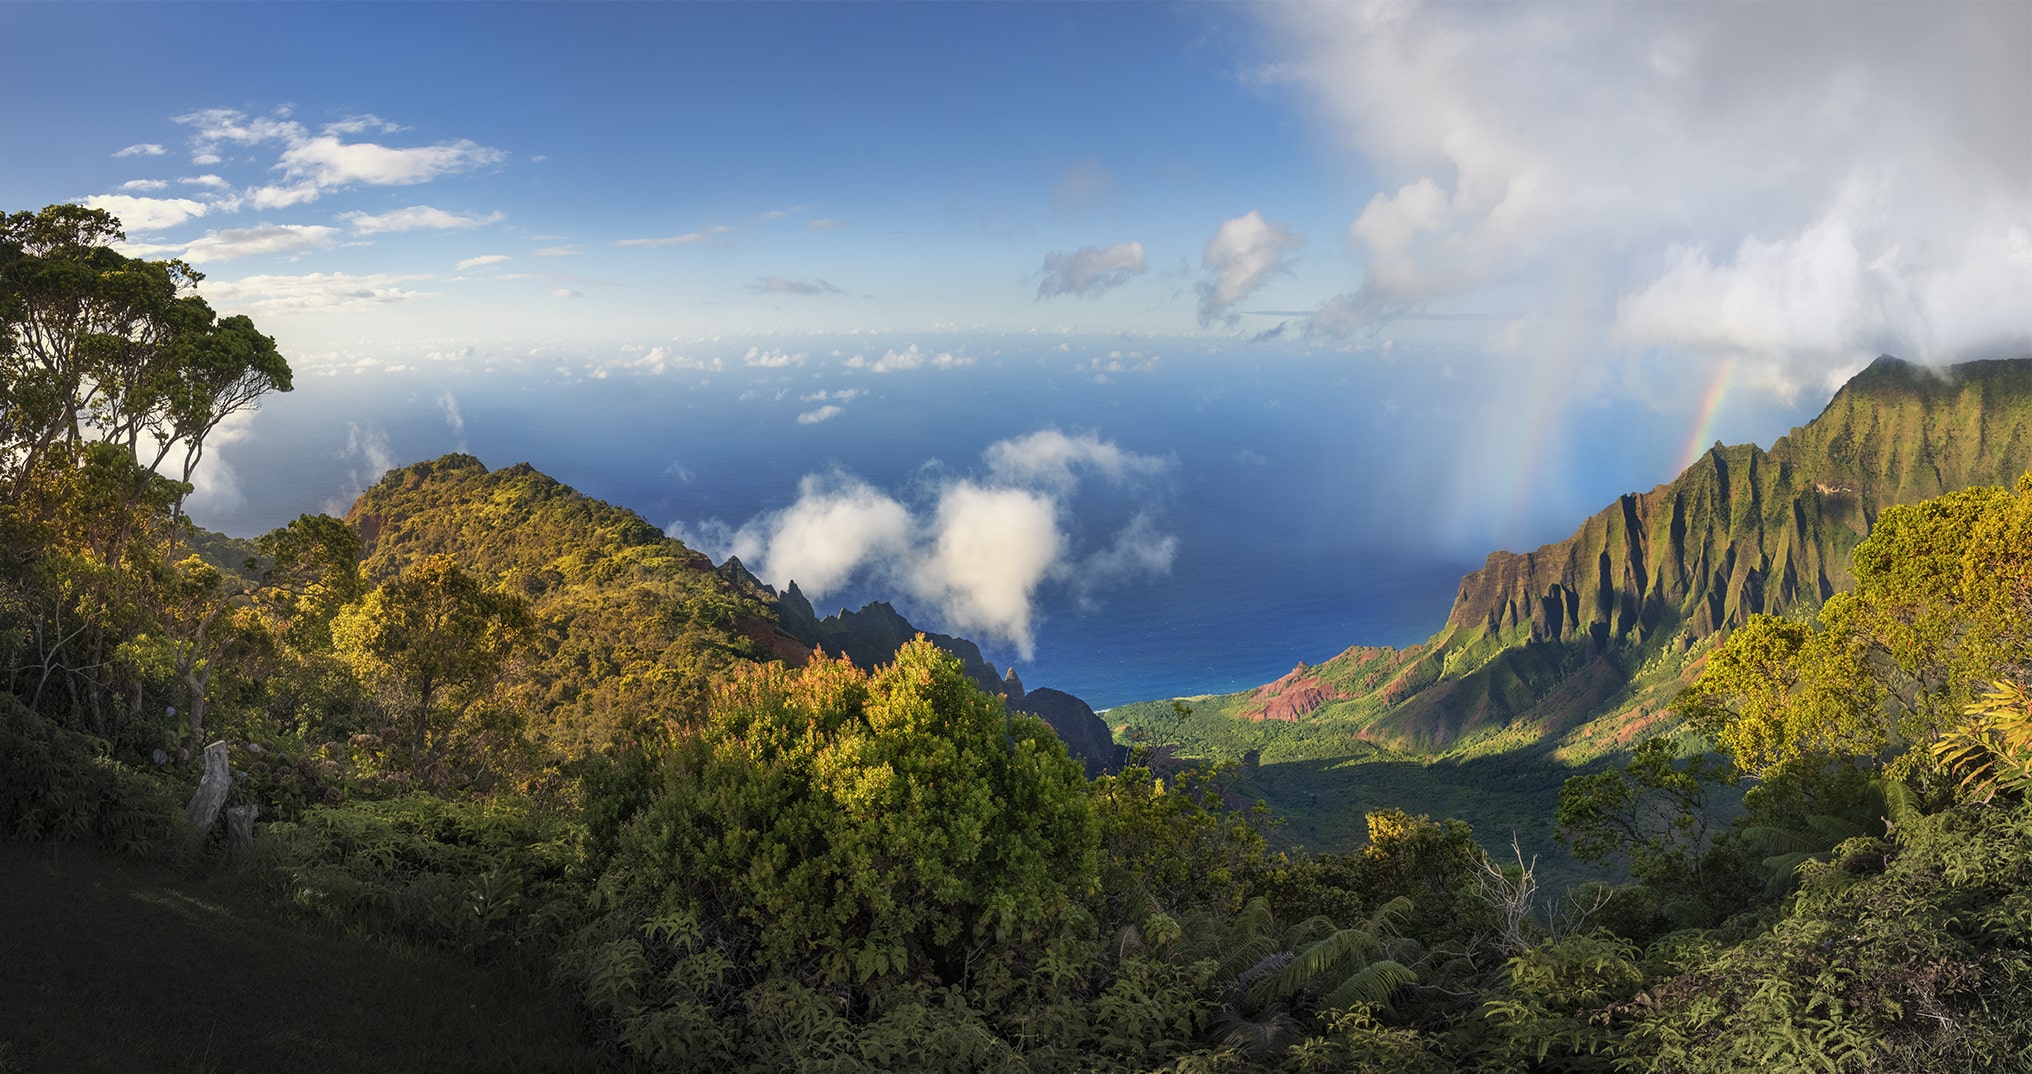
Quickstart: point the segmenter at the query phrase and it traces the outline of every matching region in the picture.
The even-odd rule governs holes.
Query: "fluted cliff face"
[[[1816,605],[1848,582],[1848,558],[1881,508],[1979,484],[2007,484],[2032,466],[2032,360],[1969,363],[1939,373],[1882,357],[1842,389],[1820,416],[1763,451],[1753,445],[1715,446],[1675,480],[1647,492],[1629,494],[1591,518],[1570,538],[1525,554],[1493,552],[1484,568],[1463,578],[1448,625],[1511,645],[1540,641],[1583,642],[1599,652],[1616,643],[1648,641],[1662,633],[1696,641],[1758,613]]]
[[[2032,359],[1977,362],[1934,370],[1884,356],[1849,381],[1817,418],[1776,441],[1771,448],[1716,445],[1673,481],[1623,498],[1586,520],[1570,538],[1526,553],[1497,552],[1462,581],[1446,625],[1435,637],[1396,656],[1388,681],[1316,700],[1315,710],[1359,717],[1369,738],[1401,747],[1442,750],[1478,736],[1526,742],[1553,738],[1604,717],[1655,718],[1630,707],[1633,671],[1662,654],[1680,653],[1760,612],[1810,609],[1850,583],[1850,555],[1883,508],[1977,485],[2007,485],[2032,468]],[[1327,680],[1345,679],[1352,652],[1317,669]],[[1245,695],[1235,695],[1234,715],[1253,715]]]

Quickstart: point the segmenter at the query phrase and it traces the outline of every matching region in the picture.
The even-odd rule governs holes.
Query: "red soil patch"
[[[1324,683],[1302,662],[1288,674],[1253,691],[1250,702],[1241,709],[1239,715],[1255,721],[1270,720],[1294,722],[1316,710],[1330,701],[1345,699],[1347,695],[1337,688]]]

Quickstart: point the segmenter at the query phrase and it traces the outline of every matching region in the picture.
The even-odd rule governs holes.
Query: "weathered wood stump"
[[[192,828],[191,840],[193,847],[201,846],[217,820],[229,791],[231,782],[226,743],[222,740],[211,743],[204,750],[204,771],[199,787],[187,807],[187,816]]]
[[[252,847],[253,836],[252,829],[259,812],[257,804],[245,804],[225,810],[225,821],[228,840],[226,863],[233,865],[243,862]]]

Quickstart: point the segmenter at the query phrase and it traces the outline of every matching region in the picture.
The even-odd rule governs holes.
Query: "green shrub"
[[[26,840],[89,840],[123,853],[148,853],[172,847],[181,817],[179,789],[166,780],[111,760],[105,741],[60,726],[25,707],[10,695],[0,695],[0,836]]]

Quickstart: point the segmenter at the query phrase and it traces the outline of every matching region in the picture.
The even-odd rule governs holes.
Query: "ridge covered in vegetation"
[[[1193,702],[1203,721],[1271,719],[1317,726],[1292,734],[1266,729],[1265,758],[1311,756],[1334,748],[1300,744],[1321,737],[1352,739],[1410,753],[1459,757],[1524,750],[1583,760],[1623,750],[1662,721],[1672,697],[1692,679],[1717,636],[1760,614],[1807,614],[1852,581],[1851,555],[1884,509],[1972,486],[2008,484],[2032,465],[2032,359],[1975,362],[1934,370],[1885,356],[1851,379],[1816,418],[1763,450],[1755,445],[1714,446],[1678,477],[1648,492],[1628,494],[1584,522],[1571,537],[1528,553],[1493,552],[1483,568],[1464,577],[1445,625],[1426,642],[1402,650],[1359,646],[1256,690]],[[1117,709],[1116,722],[1161,724],[1165,704]],[[1222,737],[1202,729],[1202,742]]]
[[[1675,709],[1698,748],[1648,737],[1620,764],[1566,779],[1545,822],[1599,878],[1549,896],[1532,860],[1492,858],[1468,824],[1375,807],[1351,853],[1271,850],[1266,810],[1245,806],[1251,773],[1140,750],[1121,771],[1090,778],[1047,723],[1016,711],[960,659],[916,637],[871,668],[780,643],[763,596],[637,519],[518,466],[494,472],[458,455],[392,472],[343,520],[307,515],[245,546],[202,535],[179,510],[189,485],[142,451],[170,435],[199,451],[210,415],[288,386],[287,366],[243,324],[224,331],[167,266],[111,253],[118,226],[102,213],[63,206],[4,218],[0,261],[0,476],[17,494],[0,505],[0,831],[19,843],[83,842],[217,882],[308,929],[436,952],[559,995],[584,1018],[586,1044],[613,1069],[768,1071],[1910,1071],[2013,1067],[2032,1044],[2032,719],[2024,699],[2032,653],[2032,478],[1883,508],[1813,616],[1728,615]],[[36,1066],[74,1053],[33,1005],[1,1019],[0,1061]],[[1351,695],[1353,682],[1300,671],[1284,689]],[[1405,662],[1373,651],[1353,667],[1384,682]],[[119,952],[77,944],[101,980]],[[1298,713],[1255,697],[1270,725]],[[209,1055],[174,1043],[141,1054]]]

